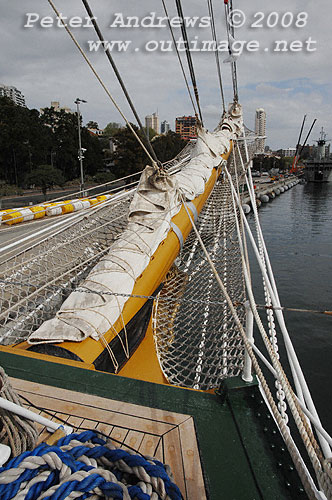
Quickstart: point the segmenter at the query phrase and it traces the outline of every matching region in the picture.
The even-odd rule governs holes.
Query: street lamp
[[[87,150],[82,148],[81,139],[81,125],[80,118],[81,116],[79,107],[80,103],[85,103],[88,101],[77,98],[74,102],[77,106],[77,110],[78,130],[78,140],[79,142],[78,157],[80,164],[80,168],[81,182],[80,189],[83,196],[84,196],[84,183],[83,164],[83,160],[84,156],[83,153]]]

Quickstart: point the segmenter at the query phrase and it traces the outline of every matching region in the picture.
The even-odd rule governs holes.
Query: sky
[[[237,61],[239,97],[247,127],[253,130],[255,109],[263,106],[267,115],[267,144],[273,149],[295,147],[304,113],[308,115],[306,130],[315,117],[317,122],[310,141],[317,139],[322,125],[332,139],[332,85],[332,32],[331,28],[332,6],[330,0],[279,0],[233,0],[233,7],[238,11],[233,22],[244,25],[235,29],[236,50],[242,53]],[[51,101],[60,101],[61,105],[75,109],[74,101],[78,97],[87,101],[81,108],[84,123],[90,120],[97,121],[101,129],[110,121],[125,123],[64,29],[58,26],[58,21],[47,0],[12,0],[8,2],[0,0],[0,29],[2,45],[0,56],[0,83],[16,86],[24,94],[28,108],[40,108],[50,106]],[[161,121],[166,119],[174,130],[175,116],[192,115],[193,111],[175,51],[162,51],[160,42],[164,41],[164,49],[171,37],[167,27],[141,27],[150,22],[145,16],[155,16],[154,24],[158,24],[157,16],[164,16],[161,0],[89,0],[90,7],[107,41],[130,41],[127,51],[112,50],[112,54],[142,121],[146,115],[157,111]],[[57,10],[73,24],[72,31],[112,95],[130,121],[134,120],[103,50],[91,51],[88,45],[98,39],[93,28],[86,26],[86,12],[81,0],[54,0]],[[205,127],[211,130],[217,125],[222,112],[220,93],[216,69],[215,54],[211,51],[197,51],[192,54]],[[183,16],[197,19],[202,26],[188,27],[188,40],[198,42],[197,47],[202,48],[202,41],[211,40],[211,27],[207,21],[208,9],[206,0],[182,0]],[[218,41],[224,50],[227,38],[224,7],[222,0],[213,0]],[[232,87],[230,65],[223,62],[228,54],[220,49],[223,84],[227,103],[232,100]],[[129,15],[138,17],[139,27],[120,27]],[[174,0],[165,0],[172,20],[177,16]],[[174,28],[176,39],[181,37],[180,28]]]

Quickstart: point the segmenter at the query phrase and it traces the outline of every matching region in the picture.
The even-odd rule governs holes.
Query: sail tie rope
[[[95,430],[71,434],[60,439],[54,447],[42,442],[33,452],[26,452],[8,462],[5,467],[0,468],[0,497],[4,500],[34,500],[46,498],[53,500],[58,500],[74,498],[102,498],[148,500],[179,500],[183,498],[179,489],[173,481],[170,467],[153,458],[138,455],[129,450],[116,448],[110,439],[102,439]]]

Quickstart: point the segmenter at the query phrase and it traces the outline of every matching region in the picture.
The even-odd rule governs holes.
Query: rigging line
[[[186,202],[182,194],[181,194],[186,212],[206,257],[223,295],[227,302],[240,334],[245,347],[251,359],[258,378],[268,401],[272,414],[276,421],[282,436],[286,444],[302,482],[306,489],[310,490],[313,485],[307,484],[308,478],[303,467],[303,463],[299,461],[299,453],[293,444],[291,437],[290,430],[283,420],[272,395],[270,389],[258,363],[257,359],[249,342],[242,324],[224,284],[202,240],[195,223],[192,218],[187,207]],[[316,451],[318,447],[314,439],[303,424],[302,417],[298,407],[294,401],[294,393],[280,364],[277,359],[275,368],[278,375],[285,385],[285,392],[290,402],[290,406],[301,435],[301,437],[304,442],[315,471],[317,476],[318,467],[322,465],[317,456]],[[225,170],[230,181],[232,191],[233,205],[234,203],[234,187],[226,166]],[[253,295],[250,300],[251,306],[255,305]],[[274,352],[270,350],[269,353],[273,360]],[[239,200],[236,200],[241,208]],[[240,234],[238,232],[240,241]],[[301,420],[298,424],[299,418]]]
[[[93,14],[89,5],[88,0],[82,0],[85,8],[88,14],[100,41],[103,43],[104,51],[112,67],[120,85],[124,93],[128,103],[133,113],[138,124],[140,129],[146,138],[149,149],[156,162],[158,161],[156,154],[152,146],[150,141],[148,132],[144,128],[139,117],[134,105],[131,99],[124,83],[118,70],[110,51],[108,47],[105,49],[106,42],[102,34],[97,22],[96,18]]]
[[[236,92],[236,101],[238,101],[238,90],[237,71],[237,64],[235,60],[233,63],[233,68],[235,84]],[[232,35],[234,39],[235,37],[235,29],[233,25],[232,27]],[[233,8],[233,0],[230,0],[230,9],[232,12]]]
[[[283,336],[285,345],[289,358],[291,369],[293,366],[295,375],[294,380],[298,378],[301,389],[305,395],[302,401],[305,405],[305,400],[308,408],[317,419],[319,419],[317,411],[315,407],[306,381],[300,365],[283,318],[282,312],[276,309],[276,314]],[[231,177],[226,167],[224,167],[227,176],[230,181],[233,195],[246,227],[247,233],[249,237],[258,263],[266,283],[274,307],[279,307],[280,305],[277,292],[274,287],[276,283],[271,284],[270,279],[262,263],[258,249],[250,227],[242,208],[241,203],[231,182]],[[331,452],[324,442],[319,437],[325,456],[329,456]],[[250,299],[250,289],[248,288],[250,302],[255,315],[257,310],[253,295]],[[261,325],[264,330],[264,328],[257,312],[257,326]],[[266,247],[264,247],[264,251],[267,263],[269,262]],[[264,240],[262,237],[262,242],[264,245]],[[274,351],[272,351],[272,355],[274,356]]]
[[[184,67],[179,53],[177,44],[175,39],[174,32],[171,25],[166,5],[164,0],[161,0],[162,2],[165,13],[172,38],[173,42],[179,62],[185,82],[188,92],[194,111],[195,115],[198,115],[196,107],[193,98],[189,85],[187,77],[185,73]]]
[[[181,20],[181,30],[183,39],[185,44],[187,60],[191,77],[193,87],[199,113],[200,121],[203,126],[203,121],[201,109],[200,105],[199,96],[196,79],[191,55],[190,50],[189,43],[186,30],[185,23],[181,2],[181,0],[175,0],[178,13],[179,17]]]
[[[225,10],[225,17],[227,36],[228,37],[229,51],[230,56],[232,56],[231,45],[231,41],[230,39],[231,35],[234,39],[234,29],[232,33],[231,34],[229,19],[230,15],[229,4],[225,4],[224,6]],[[233,61],[229,64],[231,64],[231,71],[233,87],[234,97],[234,101],[238,103],[238,93],[237,76],[237,72],[236,63],[237,62]]]
[[[213,6],[212,0],[207,0],[210,18],[211,20],[211,28],[213,39],[215,43],[215,54],[219,83],[221,95],[222,104],[223,108],[223,112],[225,112],[225,101],[223,87],[221,69],[219,56],[219,52],[217,49],[217,39],[215,23],[214,15]]]
[[[101,85],[112,102],[141,146],[144,151],[152,163],[152,165],[158,168],[158,164],[151,155],[129,121],[124,114],[106,86],[96,70],[88,58],[73,34],[68,27],[63,18],[55,6],[52,0],[47,0],[53,10],[61,21],[62,24],[65,29],[74,43],[92,71]]]
[[[151,295],[141,295],[126,293],[108,292],[106,291],[101,293],[84,286],[84,290],[79,288],[83,285],[79,285],[74,291],[80,293],[86,293],[95,294],[101,296],[116,296],[131,298],[141,298],[154,300],[156,298]],[[266,310],[266,309],[287,311],[320,314],[328,315],[332,317],[332,311],[328,310],[302,309],[283,306],[277,306],[262,304],[256,304],[257,309],[261,309]],[[5,279],[0,278],[0,284],[9,285],[13,285],[25,287],[37,287],[36,283]],[[159,298],[159,300],[168,301],[173,302],[171,301],[187,302],[197,304],[205,304],[207,300],[177,298],[164,296]],[[57,285],[50,285],[45,288],[51,290],[59,290],[60,288],[64,288],[65,284],[61,284]],[[223,302],[216,300],[210,300],[208,304],[217,305],[223,305]],[[245,307],[245,303],[236,301],[232,303],[236,307],[240,306]]]

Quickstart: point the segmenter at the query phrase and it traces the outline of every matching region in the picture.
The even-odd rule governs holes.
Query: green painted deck
[[[225,383],[219,394],[208,394],[190,390],[159,385],[100,372],[93,371],[8,353],[0,350],[0,364],[10,376],[38,383],[98,396],[106,398],[193,416],[206,488],[207,498],[215,500],[256,500],[263,499],[272,500],[295,499],[307,498],[302,490],[296,473],[293,469],[290,458],[261,398],[257,384],[246,384],[238,378],[231,379]],[[199,496],[193,499],[201,500]]]

